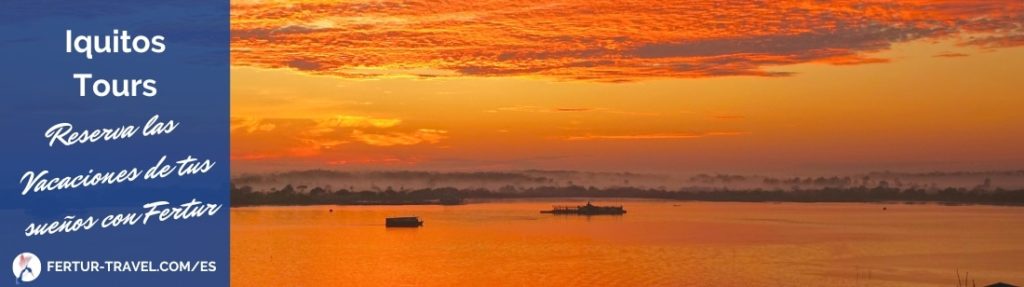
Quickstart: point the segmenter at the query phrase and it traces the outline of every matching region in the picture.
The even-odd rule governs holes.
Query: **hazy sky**
[[[339,3],[314,1],[234,1],[232,9],[232,168],[239,172],[314,168],[456,170],[563,169],[608,171],[812,173],[882,170],[1022,169],[1024,138],[1024,1],[766,1],[762,4],[721,1],[639,2],[613,1],[467,1],[356,1]]]

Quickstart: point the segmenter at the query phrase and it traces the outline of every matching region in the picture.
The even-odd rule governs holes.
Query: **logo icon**
[[[38,278],[41,272],[41,263],[39,258],[34,253],[24,252],[15,257],[12,266],[13,272],[16,279],[16,285],[25,282],[31,282]]]

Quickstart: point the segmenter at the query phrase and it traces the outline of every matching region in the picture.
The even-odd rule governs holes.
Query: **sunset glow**
[[[235,1],[232,5],[232,166],[237,172],[317,168],[350,169],[489,170],[553,169],[679,172],[833,172],[837,171],[999,169],[1019,168],[1024,137],[1020,76],[1024,68],[1024,1],[709,1],[705,2],[541,1],[349,1]]]

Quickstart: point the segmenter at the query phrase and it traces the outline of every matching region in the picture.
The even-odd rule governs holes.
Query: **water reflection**
[[[969,270],[979,284],[999,281],[1024,282],[1024,248],[1017,242],[1024,237],[1024,208],[980,206],[894,205],[842,204],[703,203],[621,200],[603,203],[624,205],[630,212],[622,216],[569,216],[538,213],[555,205],[579,204],[579,200],[490,202],[455,206],[330,206],[237,208],[232,210],[232,283],[239,286],[446,286],[454,285],[515,286],[583,285],[656,286],[822,286],[948,286],[956,283],[953,269]],[[425,222],[422,228],[384,228],[385,216],[417,215]]]

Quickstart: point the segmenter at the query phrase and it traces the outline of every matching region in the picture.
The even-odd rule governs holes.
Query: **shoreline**
[[[602,202],[619,200],[632,201],[655,201],[689,203],[754,203],[777,204],[857,204],[898,205],[936,205],[953,207],[958,206],[984,206],[1007,207],[1024,207],[1024,204],[1017,203],[968,202],[920,201],[778,201],[774,200],[754,201],[730,200],[693,200],[658,198],[634,197],[512,197],[508,198],[492,198],[468,199],[462,204],[443,204],[436,202],[374,202],[352,203],[302,203],[280,204],[248,204],[240,205],[232,204],[230,208],[265,207],[298,207],[321,206],[454,206],[501,202],[542,202],[565,201],[577,201],[581,202],[593,201]]]

